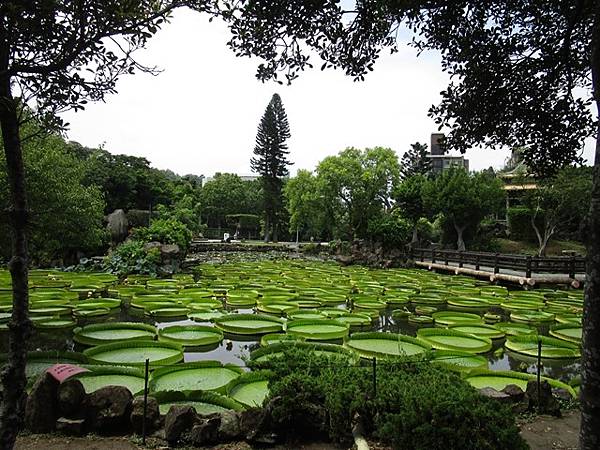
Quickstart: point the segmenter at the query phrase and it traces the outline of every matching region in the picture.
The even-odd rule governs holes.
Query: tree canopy
[[[401,178],[406,179],[415,175],[427,175],[431,173],[432,167],[432,160],[427,155],[427,144],[422,144],[418,142],[412,144],[410,149],[404,153],[401,159]]]

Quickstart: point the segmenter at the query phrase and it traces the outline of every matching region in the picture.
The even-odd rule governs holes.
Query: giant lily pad
[[[156,398],[159,405],[159,411],[162,416],[166,414],[173,405],[191,405],[198,414],[205,415],[224,412],[230,410],[240,411],[244,407],[232,399],[225,397],[214,392],[204,391],[196,391],[187,393],[174,391],[164,391],[162,392],[156,392],[151,395]]]
[[[562,324],[554,326],[550,329],[549,333],[556,338],[579,344],[581,343],[582,337],[582,327],[574,324]]]
[[[500,339],[504,337],[505,333],[497,328],[491,325],[471,323],[460,323],[449,326],[448,329],[459,331],[466,333],[484,337],[492,339]]]
[[[163,328],[159,330],[158,334],[161,341],[168,341],[177,343],[186,346],[202,346],[215,344],[221,342],[223,339],[223,332],[220,330],[214,327],[198,325],[187,325],[181,326],[175,325]]]
[[[522,390],[526,390],[528,381],[537,379],[536,375],[532,374],[510,371],[499,371],[480,369],[475,369],[467,374],[465,378],[472,386],[478,389],[490,387],[499,391],[512,384],[519,386]],[[572,387],[557,380],[545,377],[540,377],[544,380],[548,381],[551,386],[567,390],[575,398],[575,392]]]
[[[227,387],[227,395],[239,403],[249,407],[261,407],[269,392],[269,381],[272,377],[271,373],[264,371],[246,373],[235,379],[230,382]]]
[[[541,357],[553,359],[572,358],[577,358],[581,356],[580,350],[578,345],[560,339],[544,336],[521,335],[517,336],[510,336],[505,343],[506,348],[514,352],[534,357],[538,357],[538,342],[541,342]]]
[[[84,355],[91,361],[98,364],[108,364],[132,366],[140,366],[144,365],[147,358],[151,365],[173,364],[183,360],[182,348],[178,344],[167,342],[146,341],[142,340],[129,341],[131,342],[105,344],[90,348],[84,351]]]
[[[319,319],[317,320],[297,320],[289,321],[286,326],[286,330],[288,334],[299,336],[308,340],[327,340],[340,339],[345,337],[348,335],[349,325],[335,320],[327,319]]]
[[[118,342],[122,342],[134,340],[150,340],[154,339],[156,332],[156,328],[151,325],[141,323],[127,322],[116,322],[114,323],[104,323],[88,325],[81,328],[74,329],[74,340],[82,344],[89,345],[97,345]]]
[[[215,319],[215,325],[224,332],[235,334],[246,334],[250,335],[272,333],[282,331],[285,322],[281,319],[272,316],[253,314],[232,314]]]
[[[437,328],[424,328],[417,331],[417,336],[431,345],[436,349],[443,350],[455,350],[464,351],[472,353],[484,353],[492,349],[492,343],[489,338],[481,337],[459,331]]]
[[[113,366],[87,366],[90,371],[77,374],[73,377],[79,379],[87,393],[91,393],[103,387],[112,385],[117,386],[124,386],[134,395],[143,392],[145,380],[143,371],[137,368]]]
[[[364,333],[355,333],[346,341],[345,346],[356,352],[363,358],[385,358],[401,356],[412,357],[425,354],[432,346],[416,338],[400,334],[376,332],[366,332]]]
[[[243,369],[238,366],[230,364],[223,365],[220,361],[197,361],[158,369],[153,372],[149,388],[153,391],[195,391],[199,390],[224,392],[227,384],[238,376],[243,373]]]

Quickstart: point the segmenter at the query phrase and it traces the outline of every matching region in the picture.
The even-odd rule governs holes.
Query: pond
[[[472,278],[437,274],[413,269],[370,269],[362,267],[343,267],[327,262],[294,260],[202,264],[195,272],[196,276],[181,275],[169,280],[150,280],[142,276],[131,276],[120,285],[108,274],[83,274],[32,270],[31,310],[36,327],[28,346],[29,351],[48,351],[85,352],[92,362],[120,364],[119,360],[101,359],[116,357],[124,358],[123,364],[141,365],[146,354],[161,353],[151,368],[177,363],[177,357],[169,359],[176,342],[188,344],[183,347],[183,362],[217,361],[224,365],[214,377],[238,377],[239,373],[222,373],[228,363],[244,368],[251,353],[261,348],[261,339],[268,331],[287,330],[287,337],[343,345],[357,357],[385,357],[396,352],[407,354],[433,348],[434,357],[457,363],[462,373],[471,366],[503,372],[507,371],[535,373],[537,366],[537,335],[545,336],[542,345],[542,375],[576,386],[580,370],[579,351],[582,292],[575,290],[540,289],[527,291],[489,284]],[[82,338],[74,339],[74,325],[93,331],[89,324],[145,323],[152,327],[129,330],[99,329],[90,342]],[[5,324],[11,307],[8,274],[0,272],[0,321]],[[120,335],[127,339],[153,338],[155,328],[165,349],[133,347],[131,341],[118,343]],[[90,353],[90,345],[117,340],[116,355]],[[0,331],[0,352],[7,350],[7,335]],[[473,384],[485,382],[487,375],[483,373]],[[228,378],[215,391],[224,393]],[[365,332],[381,333],[373,336]]]

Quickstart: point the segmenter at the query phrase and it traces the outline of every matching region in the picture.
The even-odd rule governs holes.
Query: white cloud
[[[105,103],[91,104],[84,112],[64,114],[64,118],[71,124],[69,138],[91,147],[104,143],[108,151],[147,157],[154,166],[185,174],[190,173],[210,175],[217,171],[247,174],[258,123],[273,92],[280,94],[289,119],[292,136],[289,142],[291,160],[295,162],[292,172],[300,168],[313,169],[318,161],[349,146],[362,147],[389,146],[401,155],[414,141],[429,142],[429,134],[437,129],[427,114],[428,108],[440,100],[439,92],[446,86],[448,78],[441,70],[439,58],[432,54],[417,58],[414,50],[406,47],[394,55],[382,55],[364,82],[354,82],[341,72],[312,70],[304,73],[290,86],[258,82],[255,77],[257,59],[238,58],[225,46],[229,36],[228,27],[218,22],[208,23],[207,16],[180,10],[140,55],[141,62],[161,67],[164,71],[157,77],[144,74],[123,77],[117,86],[119,94],[108,97]],[[476,150],[467,153],[472,169],[500,167],[507,155],[506,151]],[[593,154],[589,145],[586,154]]]

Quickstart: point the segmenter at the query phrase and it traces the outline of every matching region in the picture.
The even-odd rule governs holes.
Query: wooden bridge
[[[464,274],[484,278],[488,278],[492,281],[508,281],[531,286],[542,283],[559,284],[566,284],[576,288],[580,287],[585,277],[585,258],[578,256],[544,257],[481,252],[474,252],[434,249],[423,249],[419,248],[411,250],[411,256],[417,266],[435,270],[449,271],[458,274]]]

